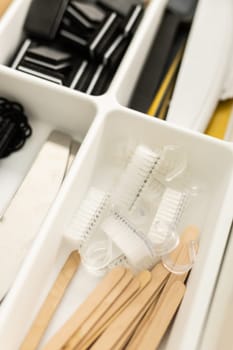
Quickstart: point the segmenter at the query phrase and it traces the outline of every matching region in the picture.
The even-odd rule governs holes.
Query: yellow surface
[[[164,95],[165,95],[167,90],[169,89],[169,85],[175,74],[180,63],[181,59],[183,55],[184,47],[182,47],[177,54],[174,59],[157,93],[147,113],[152,116],[155,116],[157,110],[162,100]]]
[[[225,139],[224,138],[226,131],[230,118],[233,108],[233,99],[232,99],[220,102],[215,111],[207,129],[205,133],[208,135],[221,139]]]
[[[175,78],[171,85],[167,91],[162,105],[160,109],[159,107],[159,111],[156,112],[156,117],[160,119],[165,120],[166,118],[168,109],[172,96],[176,81]]]
[[[0,0],[0,17],[3,15],[12,1],[13,0]]]

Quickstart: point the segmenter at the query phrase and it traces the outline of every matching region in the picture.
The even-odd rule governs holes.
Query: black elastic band
[[[32,133],[32,129],[28,122],[27,116],[24,114],[24,110],[23,106],[15,102],[11,102],[4,98],[0,98],[0,159],[8,156],[12,153],[20,149],[25,145],[26,139],[30,137]]]

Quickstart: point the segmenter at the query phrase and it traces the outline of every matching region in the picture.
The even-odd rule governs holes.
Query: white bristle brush
[[[138,231],[130,221],[125,217],[118,212],[113,211],[110,216],[105,219],[101,226],[102,229],[106,234],[118,248],[122,252],[121,259],[126,262],[137,271],[152,268],[155,263],[157,259],[154,253],[152,244],[142,232]]]
[[[155,216],[147,236],[143,232],[139,231],[129,219],[117,210],[113,210],[110,215],[102,223],[101,228],[112,241],[120,250],[122,253],[119,263],[123,261],[128,264],[136,270],[151,269],[160,258],[160,256],[164,255],[175,249],[179,241],[179,239],[176,233],[176,229],[180,221],[187,202],[188,196],[187,192],[182,192],[169,188],[167,188],[164,192],[157,212]]]
[[[153,221],[150,228],[148,235],[149,240],[153,243],[155,250],[160,252],[161,255],[165,254],[174,249],[178,242],[178,237],[175,232],[180,221],[186,205],[188,197],[188,193],[175,190],[171,188],[167,188],[164,192],[159,206]]]
[[[76,244],[78,248],[82,248],[91,238],[101,221],[107,209],[110,202],[110,194],[106,192],[100,190],[94,187],[91,187],[88,192],[78,211],[73,214],[71,221],[66,231],[65,237],[72,241]]]
[[[50,322],[78,268],[80,263],[80,256],[78,250],[74,250],[69,256],[61,270],[48,295],[41,307],[33,323],[20,348],[20,350],[37,349],[38,346]],[[109,204],[110,198],[110,194],[95,188],[90,188],[90,189],[80,207],[78,211],[73,216],[65,237],[72,241],[75,245],[75,249],[81,249],[91,238],[102,219]]]
[[[134,206],[139,198],[142,194],[147,186],[153,179],[153,173],[159,163],[160,155],[152,151],[146,146],[140,145],[136,149],[120,179],[119,183],[114,193],[112,198],[113,202],[116,206],[130,211]],[[158,182],[158,191],[163,186]]]

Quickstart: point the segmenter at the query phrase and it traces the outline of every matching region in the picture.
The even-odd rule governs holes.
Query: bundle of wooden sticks
[[[66,350],[76,349],[109,350],[134,349],[149,350],[156,349],[159,345],[176,313],[185,293],[185,282],[189,273],[178,274],[172,273],[159,262],[151,271],[142,271],[136,276],[129,270],[123,267],[118,267],[109,272],[101,282],[70,318],[45,346],[43,350]],[[186,266],[190,261],[190,242],[197,242],[199,234],[195,227],[188,227],[181,237],[179,246],[171,253],[170,258],[176,266]],[[21,350],[34,349],[34,342],[43,327],[43,311],[37,317],[21,347]]]

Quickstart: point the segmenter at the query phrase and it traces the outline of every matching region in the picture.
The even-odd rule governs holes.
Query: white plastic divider
[[[88,130],[96,115],[98,107],[94,100],[89,96],[82,94],[78,95],[65,89],[64,91],[57,86],[47,85],[44,81],[40,81],[29,76],[19,75],[16,76],[11,70],[7,69],[3,66],[0,66],[0,96],[7,98],[12,101],[19,102],[24,106],[26,115],[28,116],[30,125],[32,126],[33,132],[32,136],[28,139],[24,147],[19,151],[4,159],[0,160],[1,171],[0,172],[0,190],[1,194],[0,203],[0,210],[1,214],[10,199],[16,191],[25,176],[38,152],[52,130],[59,130],[71,135],[80,142],[83,140]]]
[[[19,275],[15,284],[1,310],[0,319],[0,344],[4,344],[4,350],[12,350],[18,348],[32,321],[55,276],[68,254],[75,247],[63,237],[67,226],[73,213],[80,204],[89,187],[93,185],[105,189],[111,189],[118,176],[116,162],[119,163],[119,146],[125,147],[128,143],[143,143],[151,147],[173,144],[183,146],[187,152],[190,171],[194,181],[202,185],[204,195],[193,206],[189,217],[182,223],[181,228],[185,227],[187,223],[199,225],[201,232],[200,248],[197,261],[190,277],[185,297],[169,336],[165,349],[196,350],[218,272],[232,219],[231,202],[233,191],[233,151],[230,145],[199,134],[172,126],[167,123],[146,117],[140,114],[121,107],[103,115],[102,111],[94,121],[79,155],[48,218],[43,227]],[[48,339],[64,322],[95,285],[97,280],[80,268],[46,334],[42,346]],[[211,152],[216,157],[210,157]]]
[[[72,168],[24,264],[12,289],[1,307],[0,318],[0,344],[4,346],[4,350],[14,350],[18,348],[34,316],[60,268],[72,247],[64,238],[65,229],[73,212],[81,202],[90,184],[111,188],[115,174],[112,170],[113,162],[112,153],[119,144],[132,140],[136,143],[144,143],[151,147],[158,145],[171,144],[183,145],[188,151],[193,177],[205,184],[204,191],[206,196],[200,204],[192,208],[188,217],[182,223],[181,230],[187,223],[197,223],[201,229],[201,243],[197,262],[189,280],[187,292],[171,332],[164,347],[168,350],[197,350],[205,319],[216,281],[228,236],[232,215],[231,211],[233,187],[233,158],[231,146],[218,141],[147,117],[120,106],[127,104],[164,10],[167,0],[152,0],[132,42],[107,93],[99,97],[92,97],[13,70],[4,66],[0,66],[0,95],[16,100],[24,105],[34,130],[34,135],[20,152],[5,160],[1,160],[0,191],[9,191],[23,179],[36,154],[51,130],[55,128],[70,134],[79,141],[84,141]],[[30,0],[15,0],[0,23],[0,63],[6,63],[15,50],[20,41],[23,24]],[[88,274],[81,268],[73,282],[46,334],[44,341],[58,328],[95,285],[97,280]]]
[[[232,48],[233,27],[231,21],[232,4],[230,0],[217,0],[200,0],[183,60],[174,93],[170,106],[167,121],[179,125],[184,126],[193,130],[204,131],[217,103],[223,87]],[[120,105],[126,106],[128,103],[148,52],[151,46],[153,38],[156,33],[168,0],[151,0],[134,37],[113,79],[107,92],[116,98]],[[23,34],[23,25],[31,0],[15,0],[0,23],[0,64],[6,64],[12,56],[19,44]],[[18,71],[13,71],[16,76],[24,74]],[[45,80],[45,86],[54,84]],[[221,26],[216,26],[215,22],[220,22]],[[74,93],[80,94],[79,90]],[[68,89],[62,86],[61,89]],[[32,77],[37,80],[40,78]]]
[[[4,65],[0,65],[0,82],[1,84],[0,93],[4,96],[20,102],[26,106],[29,116],[37,116],[31,120],[33,128],[37,128],[37,132],[28,142],[26,148],[2,162],[3,171],[0,176],[0,185],[6,197],[9,191],[13,193],[25,175],[35,155],[44,141],[53,126],[62,130],[66,130],[65,124],[67,127],[67,132],[76,133],[81,132],[79,139],[83,139],[85,133],[93,120],[95,112],[92,108],[97,106],[106,112],[106,108],[111,107],[117,103],[117,91],[121,90],[121,95],[127,100],[133,88],[137,75],[149,49],[153,36],[156,31],[166,4],[168,0],[152,0],[148,6],[134,38],[127,51],[107,93],[99,97],[89,97],[85,94],[62,86],[58,86],[48,81],[37,78],[12,69]],[[0,63],[6,64],[17,48],[23,35],[23,27],[25,19],[31,0],[14,0],[12,4],[0,22]],[[73,105],[77,103],[79,110],[76,116],[66,117],[69,110],[74,111]],[[18,159],[22,160],[19,166]],[[52,127],[47,125],[53,123]]]
[[[63,89],[59,86],[55,84],[51,84],[47,85],[47,82],[41,79],[36,79],[29,75],[23,74],[15,75],[13,70],[10,70],[3,66],[0,66],[0,94],[15,100],[28,107],[28,113],[33,112],[34,118],[37,118],[44,122],[56,125],[64,131],[68,130],[72,134],[77,134],[79,129],[80,131],[79,137],[83,138],[89,127],[97,110],[98,106],[96,99],[91,96],[73,91],[66,88]]]
[[[222,94],[224,86],[224,81],[228,75],[229,65],[232,66],[230,60],[232,56],[233,40],[233,24],[232,20],[233,4],[232,0],[200,0],[194,20],[176,85],[170,107],[168,112],[167,121],[182,126],[199,131],[204,132],[219,100]]]
[[[199,349],[203,350],[207,349],[216,350],[222,349],[227,350],[232,348],[232,338],[233,340],[232,332],[233,310],[232,304],[233,290],[232,270],[233,262],[233,231],[232,229],[229,235],[229,240],[226,251],[224,256],[224,260],[220,270],[219,277],[216,284],[216,288],[211,302],[211,306],[202,332],[203,337],[200,340]]]
[[[82,185],[77,192],[75,187],[71,188],[70,184],[76,183],[77,178],[83,182],[88,184],[96,162],[96,154],[100,140],[96,138],[96,129],[101,122],[102,118],[102,112],[94,121],[79,151],[79,155],[75,160],[71,170],[66,178],[56,201],[53,206],[36,239],[27,257],[24,261],[23,265],[17,278],[6,299],[1,307],[0,318],[0,333],[5,331],[7,324],[7,319],[18,324],[24,319],[25,327],[30,326],[26,314],[31,312],[34,315],[40,303],[46,295],[49,288],[55,279],[57,274],[64,262],[71,248],[68,242],[64,241],[63,237],[65,233],[64,221],[70,218],[72,207],[64,207],[62,203],[66,200],[66,206],[70,201],[70,197],[72,197],[72,203],[78,204],[84,196],[86,189],[85,185],[82,189]],[[78,294],[83,301],[94,286],[95,282],[92,278],[88,280],[83,285],[77,284],[75,278],[72,284],[72,293],[68,293],[64,299],[66,306],[66,311],[71,314],[73,307],[80,301],[77,297]],[[0,340],[0,344],[4,344],[4,348],[10,350],[18,348],[22,337],[20,329],[16,327],[7,338]],[[15,313],[12,309],[17,303],[20,308],[19,313]],[[38,254],[42,259],[40,268],[37,271],[38,262],[37,258]],[[28,285],[29,277],[35,276],[33,284]],[[49,233],[51,226],[53,227],[55,235]],[[58,316],[54,321],[59,323],[59,311]],[[91,144],[93,147],[92,151],[88,152]],[[54,217],[58,220],[54,225]],[[22,301],[18,304],[18,298]],[[11,337],[17,336],[15,340]],[[84,271],[80,273],[86,275]],[[31,288],[33,289],[33,294]]]
[[[22,37],[22,30],[24,22],[28,9],[31,0],[14,0],[0,21],[0,63],[6,64],[11,57],[14,53],[16,49],[19,44]]]
[[[131,94],[136,81],[148,52],[154,36],[157,30],[164,10],[168,0],[151,0],[145,11],[144,15],[141,21],[134,37],[127,50],[111,83],[107,93],[114,95],[119,95],[119,100],[121,104],[126,105]],[[9,62],[9,58],[14,54],[23,36],[23,27],[25,19],[31,0],[14,0],[14,3],[8,11],[0,24],[0,64],[6,64]],[[13,72],[16,76],[26,74],[15,70]],[[44,81],[47,86],[54,84],[48,81]],[[34,79],[41,81],[41,79],[36,77],[31,77]],[[80,94],[79,90],[74,92]],[[60,87],[63,89],[68,89],[65,87]]]

